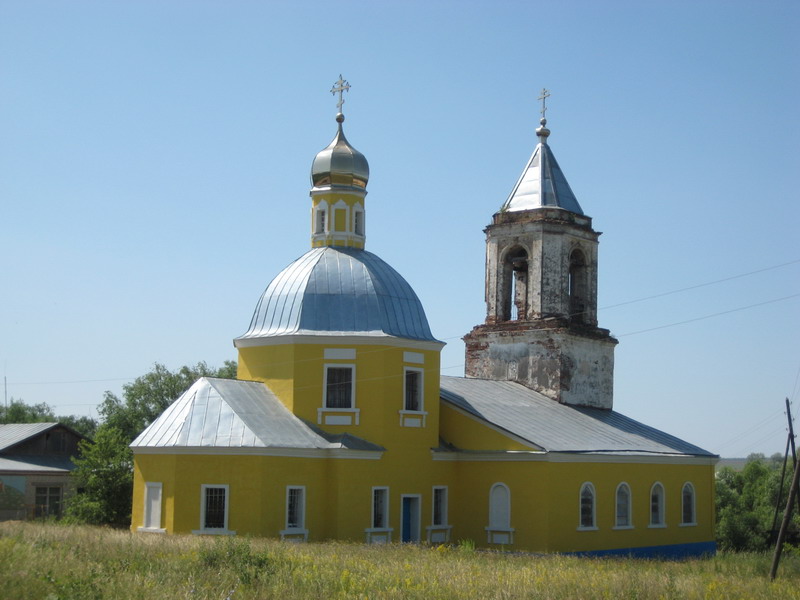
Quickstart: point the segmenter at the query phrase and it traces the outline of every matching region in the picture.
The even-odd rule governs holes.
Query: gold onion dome
[[[369,165],[364,155],[350,145],[344,134],[342,124],[345,116],[339,112],[336,117],[338,128],[336,136],[328,146],[317,154],[313,162],[311,172],[311,179],[313,187],[344,186],[366,188],[369,177]]]

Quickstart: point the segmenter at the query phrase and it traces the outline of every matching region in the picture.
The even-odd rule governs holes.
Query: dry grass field
[[[269,539],[223,538],[137,534],[103,528],[36,523],[0,522],[0,598],[49,600],[114,599],[278,599],[282,600],[341,599],[670,599],[779,599],[800,598],[800,556],[785,556],[776,582],[768,582],[769,555],[730,554],[702,560],[658,561],[519,555],[474,551],[469,543],[444,546],[389,545],[381,547],[330,542],[326,543],[292,544]]]

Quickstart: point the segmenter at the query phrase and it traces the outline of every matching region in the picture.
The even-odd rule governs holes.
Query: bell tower
[[[561,403],[610,409],[613,405],[613,353],[617,340],[597,324],[598,232],[592,229],[592,219],[584,214],[547,142],[550,132],[545,118],[547,91],[542,90],[542,118],[536,132],[539,142],[509,197],[486,228],[486,320],[465,336],[467,377],[516,381]]]

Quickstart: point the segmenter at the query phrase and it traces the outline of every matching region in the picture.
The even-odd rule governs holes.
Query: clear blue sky
[[[463,335],[483,320],[484,228],[506,198],[536,143],[540,89],[551,89],[548,116],[551,146],[586,213],[600,232],[600,324],[617,335],[615,409],[727,457],[782,451],[785,443],[784,397],[800,398],[800,247],[798,243],[800,2],[680,1],[476,2],[472,1],[338,2],[1,0],[0,11],[0,365],[8,381],[8,395],[32,403],[47,402],[64,414],[92,414],[103,396],[162,362],[171,368],[203,360],[215,366],[236,356],[231,340],[246,330],[258,297],[274,275],[309,248],[309,170],[313,157],[335,134],[335,98],[328,92],[340,73],[353,85],[345,104],[347,137],[371,162],[366,246],[395,267],[419,293],[435,335],[448,343],[442,361],[444,374],[463,375]]]

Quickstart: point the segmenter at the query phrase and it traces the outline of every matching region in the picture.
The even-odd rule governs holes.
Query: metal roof
[[[349,185],[360,188],[365,188],[369,178],[369,167],[368,162],[363,154],[350,145],[344,134],[342,124],[344,120],[344,114],[337,114],[338,129],[333,141],[324,149],[317,154],[312,164],[311,175],[312,185],[316,187],[337,184]]]
[[[550,132],[544,126],[546,121],[542,120],[542,127],[536,130],[540,140],[526,166],[503,207],[503,211],[520,211],[546,207],[559,207],[577,214],[584,214],[562,171],[559,166],[546,140]]]
[[[387,336],[435,342],[421,303],[411,287],[394,269],[376,255],[362,249],[331,247],[313,248],[284,269],[269,285],[258,302],[248,331],[235,341],[287,335],[350,335]]]
[[[76,468],[70,457],[65,456],[17,455],[4,455],[0,457],[0,472],[6,471],[27,472],[70,472]]]
[[[715,456],[711,452],[629,418],[617,412],[597,408],[579,407],[562,404],[515,382],[441,376],[441,399],[513,435],[526,440],[535,447],[549,452],[591,453],[621,453],[706,456]]]
[[[349,435],[337,436],[323,434],[292,414],[262,382],[209,378],[203,377],[196,382],[133,441],[131,448],[153,447],[276,448],[378,450],[382,448]]]
[[[4,424],[0,426],[0,452],[12,447],[34,436],[45,432],[50,429],[59,425],[59,423],[51,423]]]

